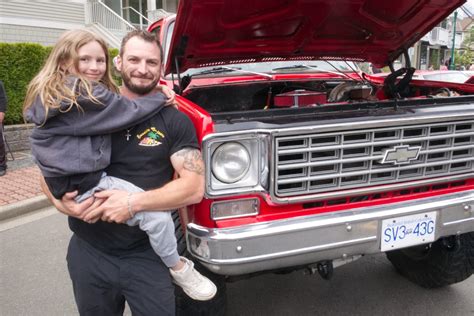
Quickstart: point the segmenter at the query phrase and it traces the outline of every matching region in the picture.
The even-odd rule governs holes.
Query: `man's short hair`
[[[163,61],[163,49],[159,40],[151,33],[147,31],[136,29],[138,30],[134,30],[127,33],[122,40],[120,49],[119,53],[121,57],[123,57],[125,45],[132,38],[137,37],[141,39],[146,42],[153,43],[157,45],[159,49],[160,53],[160,59],[162,63]]]

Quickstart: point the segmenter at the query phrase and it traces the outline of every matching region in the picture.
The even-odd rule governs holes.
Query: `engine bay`
[[[252,111],[265,111],[275,109],[286,109],[339,107],[343,105],[354,104],[358,106],[366,102],[395,100],[402,99],[438,98],[460,96],[461,93],[452,88],[431,86],[411,86],[400,95],[392,97],[386,86],[372,83],[367,80],[362,81],[356,80],[301,80],[299,81],[273,81],[237,83],[207,86],[190,86],[184,91],[183,96],[212,114],[217,114],[233,112],[248,112],[250,117]]]

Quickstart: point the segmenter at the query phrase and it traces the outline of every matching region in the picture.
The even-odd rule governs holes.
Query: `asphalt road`
[[[228,315],[351,315],[419,315],[441,316],[474,315],[474,277],[455,285],[441,289],[427,290],[417,287],[398,275],[383,255],[365,257],[355,262],[336,269],[332,281],[326,281],[317,276],[307,276],[299,272],[283,275],[265,275],[228,284]],[[65,254],[70,234],[65,216],[50,210],[0,225],[0,316],[19,315],[77,315],[72,294],[72,290],[66,269]]]

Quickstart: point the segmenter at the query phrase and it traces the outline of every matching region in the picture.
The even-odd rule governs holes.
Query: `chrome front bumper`
[[[260,271],[310,264],[324,260],[344,259],[356,255],[380,253],[381,223],[384,219],[433,211],[437,211],[436,239],[446,236],[474,231],[474,190],[458,193],[386,205],[354,209],[339,212],[301,217],[230,228],[211,229],[188,223],[186,234],[188,249],[193,255],[214,273],[225,275],[238,275]]]

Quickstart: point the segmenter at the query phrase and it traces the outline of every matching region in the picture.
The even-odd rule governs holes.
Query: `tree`
[[[473,49],[471,48],[474,43],[474,27],[472,27],[467,31],[466,32],[466,36],[463,42],[462,43],[462,47],[463,47],[469,51]]]
[[[474,58],[474,27],[472,27],[465,32],[465,38],[461,44],[462,49],[455,51],[454,60],[455,66],[456,68],[462,66],[466,67],[467,70],[473,62]]]
[[[474,54],[473,52],[469,50],[461,51],[457,50],[459,51],[455,51],[455,66],[465,66],[467,70],[471,64],[472,63],[474,58]]]

